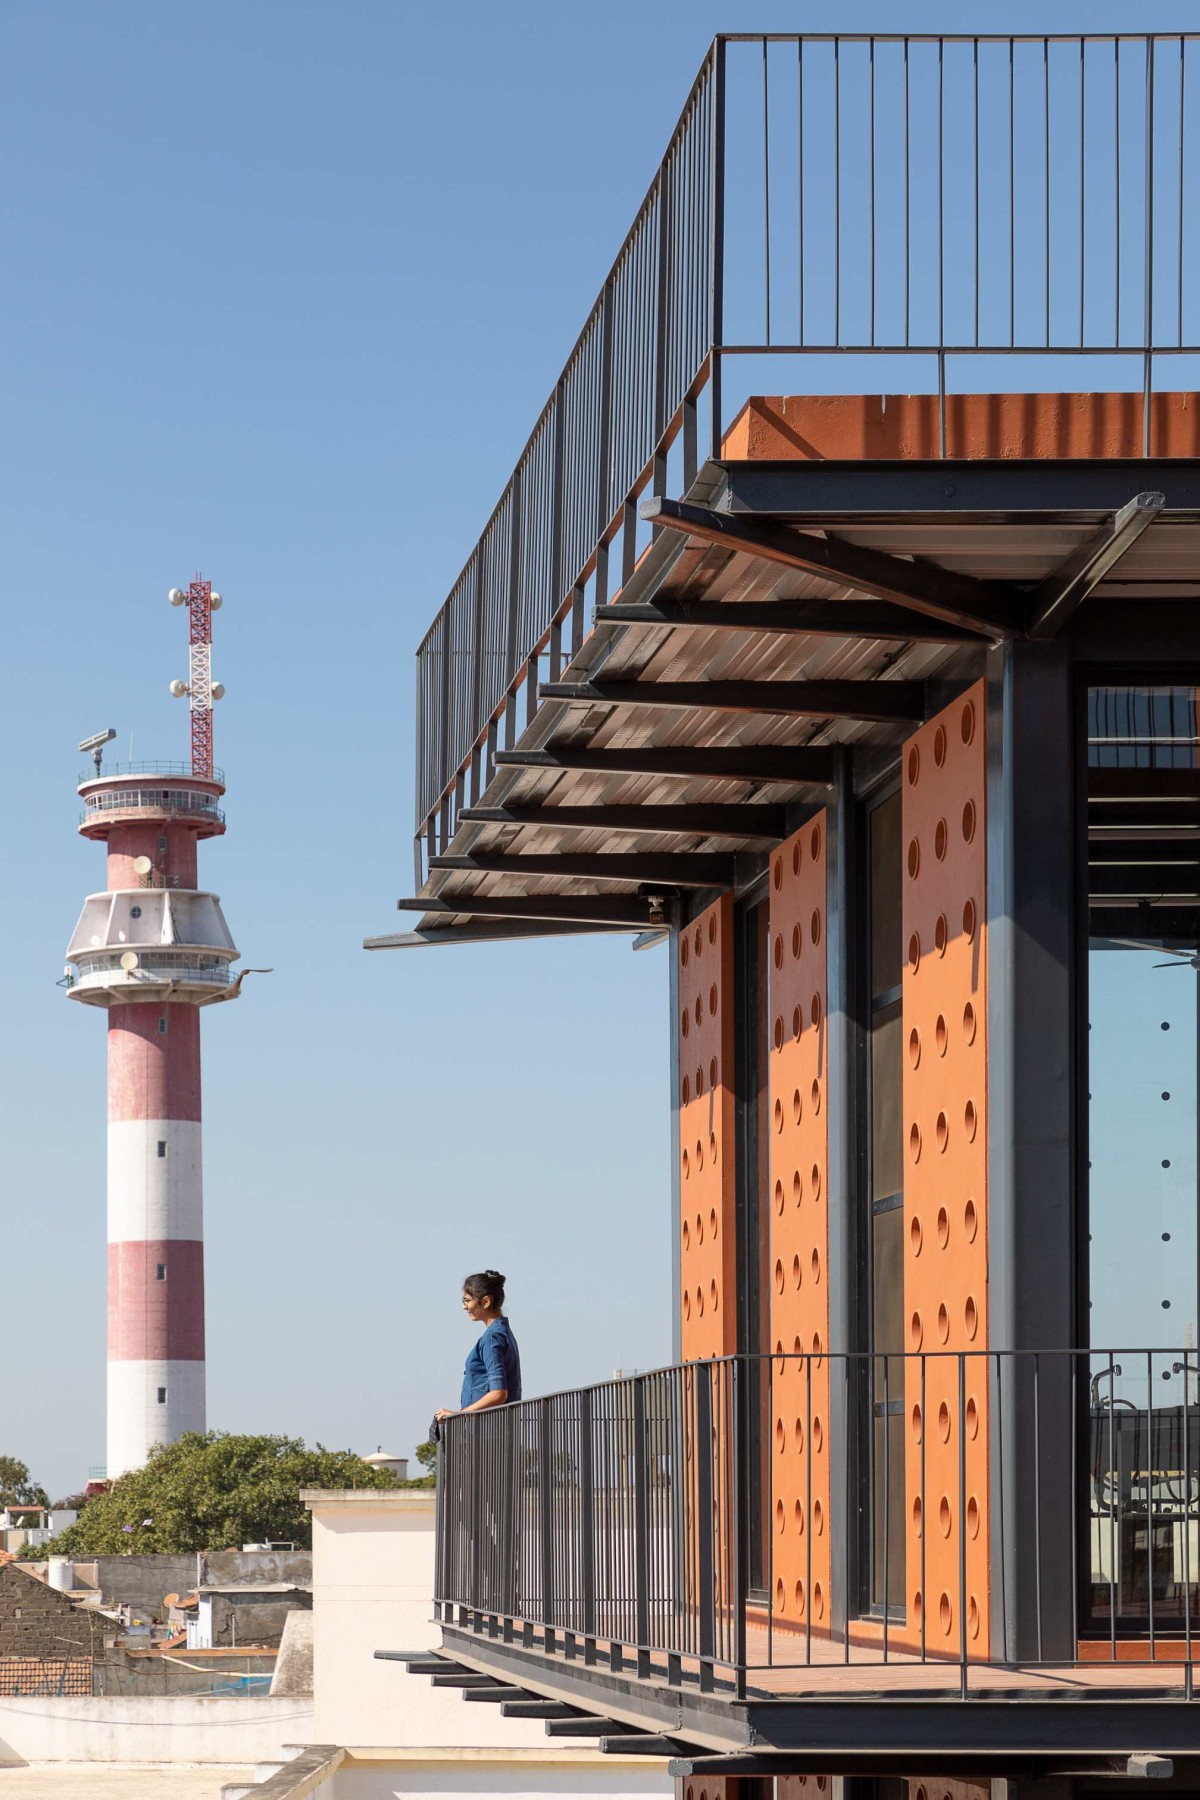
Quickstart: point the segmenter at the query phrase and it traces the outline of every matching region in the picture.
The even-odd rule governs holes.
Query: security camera
[[[78,748],[80,753],[94,752],[117,737],[117,731],[113,728],[109,728],[80,742]]]

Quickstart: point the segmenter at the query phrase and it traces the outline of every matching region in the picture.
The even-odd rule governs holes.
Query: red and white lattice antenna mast
[[[173,681],[170,685],[172,695],[189,697],[191,740],[191,772],[193,776],[212,777],[214,768],[212,706],[224,693],[223,685],[212,681],[212,614],[221,606],[221,595],[213,591],[212,584],[196,574],[186,593],[178,588],[171,588],[169,598],[173,605],[187,604],[189,619],[189,669],[187,682]]]

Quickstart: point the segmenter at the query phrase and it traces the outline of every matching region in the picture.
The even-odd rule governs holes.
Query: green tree
[[[172,1445],[157,1447],[144,1467],[120,1477],[103,1493],[92,1498],[77,1522],[53,1540],[55,1555],[76,1556],[126,1553],[176,1553],[234,1548],[251,1541],[290,1540],[305,1548],[311,1546],[311,1518],[300,1499],[302,1488],[393,1488],[397,1483],[390,1472],[373,1468],[354,1453],[307,1447],[302,1440],[268,1435],[254,1436],[211,1432],[187,1434]]]
[[[416,1453],[416,1459],[427,1474],[435,1474],[436,1470],[438,1450],[438,1444],[430,1439],[417,1446]]]
[[[9,1456],[0,1456],[0,1507],[10,1503],[48,1506],[48,1498],[45,1490],[39,1485],[31,1481],[29,1469],[24,1462]]]

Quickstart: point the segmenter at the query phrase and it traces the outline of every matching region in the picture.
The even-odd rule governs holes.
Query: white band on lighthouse
[[[174,1442],[186,1431],[204,1428],[204,1363],[163,1359],[135,1361],[109,1361],[107,1376],[107,1474],[110,1480],[129,1470],[142,1467],[154,1445]]]
[[[202,1127],[200,1121],[184,1120],[111,1120],[108,1129],[108,1242],[112,1244],[136,1240],[203,1239]]]

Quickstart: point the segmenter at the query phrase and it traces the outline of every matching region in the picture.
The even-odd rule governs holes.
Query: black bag
[[[428,1436],[429,1440],[435,1443],[440,1443],[441,1439],[441,1421],[435,1416],[431,1422],[429,1427]]]

